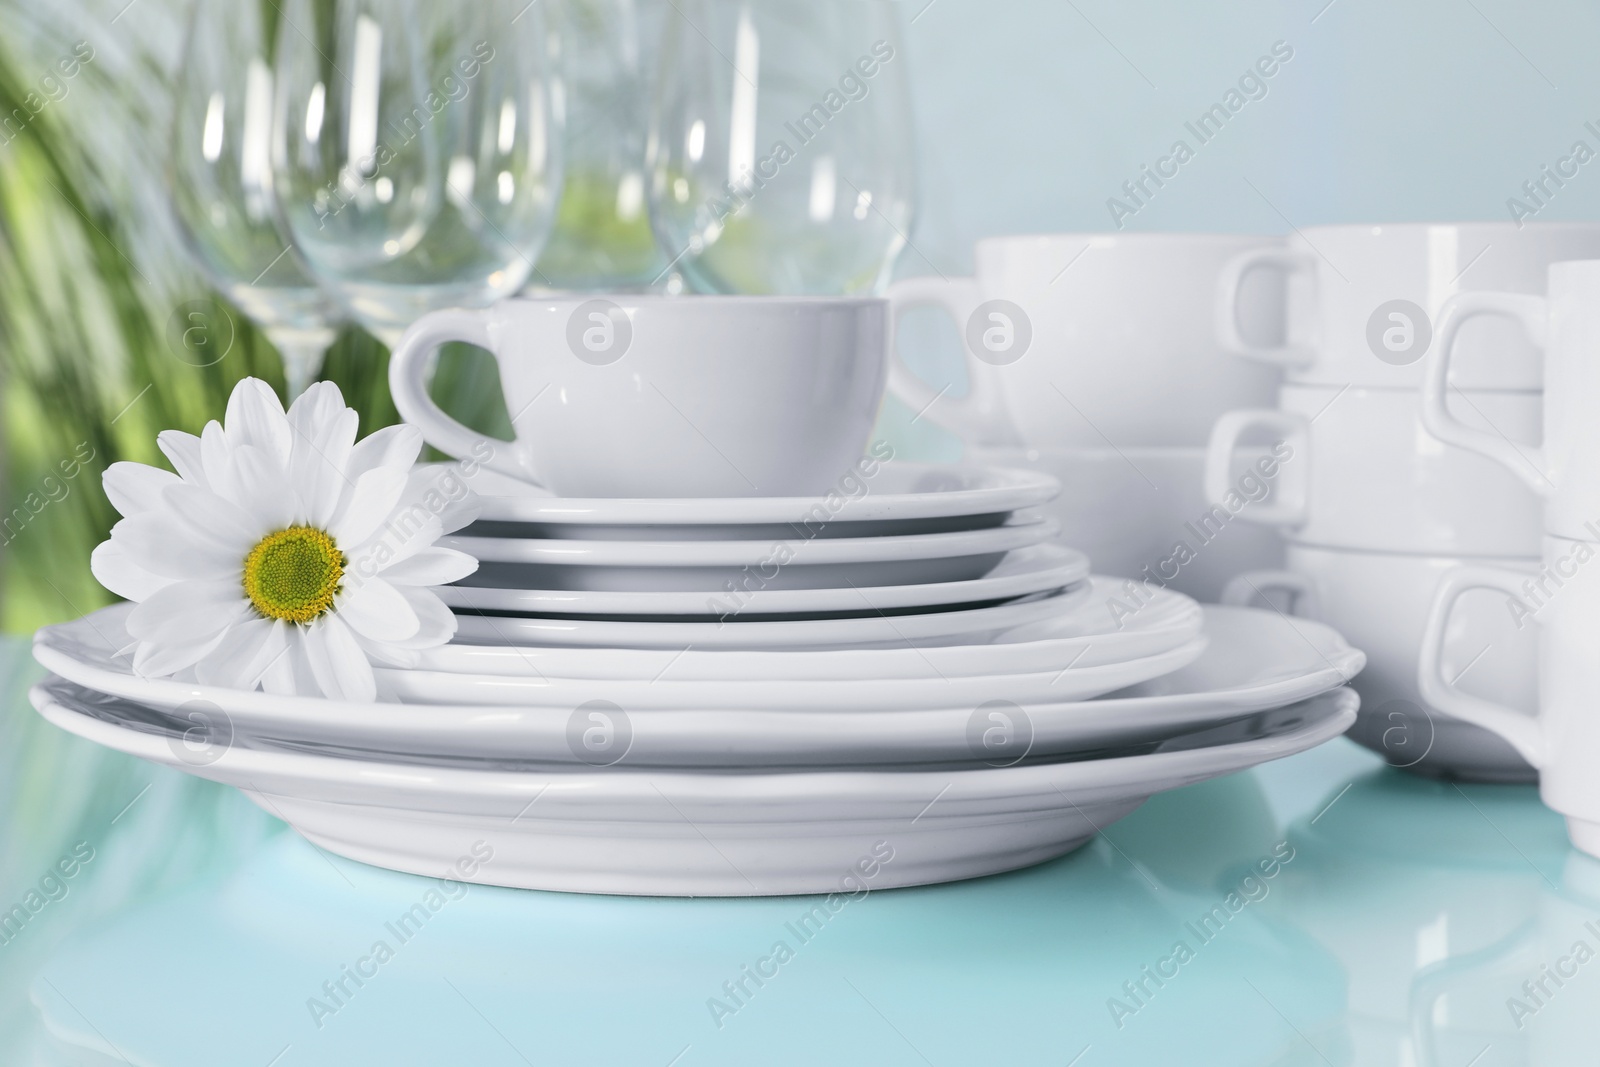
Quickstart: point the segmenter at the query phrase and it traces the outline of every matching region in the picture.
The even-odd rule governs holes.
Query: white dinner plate
[[[457,611],[457,643],[496,645],[545,644],[602,648],[733,649],[867,648],[921,644],[926,642],[971,643],[1001,630],[1046,620],[1084,604],[1092,596],[1092,583],[1082,582],[1058,592],[1038,594],[997,605],[846,618],[707,621],[634,621],[614,619],[514,617]]]
[[[534,590],[454,585],[437,590],[450,607],[512,613],[641,616],[713,616],[746,619],[752,616],[786,613],[841,612],[872,613],[878,610],[939,607],[994,602],[1055,590],[1083,581],[1089,574],[1089,559],[1081,553],[1058,545],[1042,544],[1009,553],[997,568],[979,580],[920,584],[801,589],[772,589],[757,587],[740,594],[674,591]]]
[[[1343,684],[1359,670],[1365,658],[1326,626],[1249,608],[1206,608],[1208,637],[1130,664],[1090,667],[1068,666],[1053,673],[870,681],[673,681],[516,678],[385,671],[385,684],[407,684],[407,703],[358,704],[218,689],[185,682],[136,678],[109,650],[118,635],[92,649],[87,638],[70,644],[57,635],[35,647],[39,662],[76,683],[146,705],[155,719],[198,727],[197,744],[273,746],[429,761],[603,763],[637,766],[810,766],[844,764],[1016,762],[1144,745],[1306,698]],[[1075,700],[1071,694],[1097,692],[1118,673],[1149,680],[1098,700]]]
[[[210,761],[196,761],[181,733],[146,722],[140,705],[54,679],[29,694],[42,716],[71,733],[126,753],[236,787],[320,847],[362,862],[432,876],[485,844],[493,855],[470,880],[513,887],[595,893],[670,895],[766,895],[839,892],[843,875],[871,862],[876,889],[968,878],[1028,866],[1072,851],[1152,795],[1303,751],[1342,733],[1353,721],[1358,698],[1346,688],[1202,735],[1167,742],[1167,751],[1117,758],[975,769],[692,773],[611,767],[554,772],[483,770],[367,761],[232,746]]]
[[[636,680],[885,680],[1054,671],[1069,665],[1091,667],[1159,654],[1199,637],[1204,620],[1199,604],[1182,595],[1157,589],[1137,611],[1128,610],[1124,579],[1091,577],[1091,593],[1075,610],[1057,611],[1044,620],[985,635],[973,643],[828,650],[633,649],[522,645],[494,646],[451,644],[420,651],[420,670],[480,676]],[[41,628],[34,638],[35,655],[46,667],[95,689],[105,689],[128,675],[128,662],[113,654],[126,645],[125,620],[133,605],[119,603],[70,622]],[[137,699],[155,699],[143,690],[123,693]]]
[[[834,528],[859,523],[899,523],[902,533],[923,532],[945,520],[999,515],[1042,503],[1056,496],[1062,486],[1054,477],[1036,472],[995,466],[887,462],[842,480],[835,493],[814,497],[679,498],[563,498],[481,467],[465,481],[481,497],[480,521],[548,524],[565,528],[594,527],[598,536],[637,536],[624,528],[643,526],[690,528],[768,526],[787,538],[798,523],[813,536],[834,536]],[[459,468],[455,463],[426,465],[442,478]],[[567,536],[589,536],[575,529]],[[663,532],[663,539],[681,535]]]

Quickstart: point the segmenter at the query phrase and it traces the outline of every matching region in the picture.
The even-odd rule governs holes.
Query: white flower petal
[[[238,576],[242,572],[243,556],[200,533],[177,517],[167,512],[148,511],[120,521],[112,529],[112,540],[119,542],[126,557],[143,569],[159,576],[177,579],[221,579]]]
[[[283,466],[266,450],[252,446],[233,449],[232,458],[236,489],[232,499],[252,516],[253,524],[270,532],[286,528],[301,521],[299,502]]]
[[[346,473],[359,425],[358,413],[345,405],[337,387],[329,381],[312,384],[289,409],[288,419],[293,435],[289,474],[299,493],[307,523],[324,529],[331,521],[343,490],[352,478]]]
[[[221,424],[213,420],[204,427],[200,439],[200,454],[205,486],[222,497],[242,503],[238,494],[230,446]]]
[[[179,483],[164,490],[163,501],[177,517],[208,535],[208,539],[227,546],[241,561],[261,538],[271,531],[260,526],[247,511],[207,490]]]
[[[414,465],[423,443],[420,431],[406,423],[377,429],[354,446],[345,472],[352,481],[368,471],[385,466],[408,470]]]
[[[317,683],[308,663],[305,648],[305,628],[296,625],[282,624],[283,652],[266,665],[259,682],[265,691],[277,695],[311,695],[319,692]]]
[[[230,628],[215,649],[195,665],[196,676],[199,683],[230,688],[253,689],[268,659],[262,655],[273,636],[275,626],[282,626],[282,621],[256,617],[247,619]]]
[[[372,641],[357,633],[356,637],[360,645],[366,652],[370,661],[387,666],[403,669],[414,669],[420,661],[420,652],[403,648],[388,643]],[[386,698],[394,702],[401,702],[391,694],[386,694]]]
[[[404,596],[393,586],[381,578],[369,578],[343,592],[336,603],[336,614],[359,634],[372,640],[387,642],[403,641],[416,635],[420,627],[420,622]]]
[[[227,634],[225,630],[207,640],[185,641],[175,643],[141,642],[135,651],[133,665],[134,673],[142,677],[158,678],[170,676],[186,670],[211,653]]]
[[[478,569],[479,561],[467,553],[440,547],[430,547],[379,570],[384,579],[397,585],[420,586],[437,586],[457,581],[473,573]]]
[[[203,487],[209,487],[202,458],[201,439],[185,432],[174,430],[165,430],[158,434],[157,441],[158,446],[172,464],[179,477],[188,482]]]
[[[366,654],[348,627],[334,614],[326,614],[303,629],[304,647],[308,663],[322,693],[329,698],[360,702],[372,702],[376,696],[375,678]]]
[[[429,590],[418,587],[397,587],[419,619],[419,628],[414,637],[395,643],[398,647],[411,650],[431,648],[448,643],[455,634],[458,624],[455,616],[439,597]]]
[[[253,611],[237,583],[210,581],[182,581],[165,587],[139,603],[127,617],[128,634],[141,641],[162,644],[208,641],[223,634],[232,625],[251,615]]]
[[[265,382],[255,378],[245,378],[236,383],[227,405],[224,424],[229,444],[234,447],[249,446],[261,448],[286,467],[289,462],[292,443],[291,430],[279,397]]]
[[[328,531],[339,545],[359,546],[377,531],[394,510],[406,486],[407,473],[392,467],[380,467],[364,474],[356,481],[354,489],[347,494],[338,514]]]
[[[91,554],[91,572],[100,584],[116,595],[132,602],[142,601],[178,579],[153,574],[139,566],[129,555],[124,544],[115,538],[101,543]]]
[[[413,468],[402,502],[403,506],[416,505],[439,517],[443,533],[453,532],[475,520],[481,512],[481,498],[467,487],[465,479],[456,466],[443,470],[424,468]]]
[[[111,464],[103,473],[102,484],[108,499],[120,515],[129,516],[154,508],[160,503],[160,494],[164,488],[183,484],[178,476],[164,469],[136,462],[122,461]]]

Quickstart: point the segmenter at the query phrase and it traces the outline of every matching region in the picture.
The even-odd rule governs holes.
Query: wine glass
[[[785,294],[869,293],[882,290],[906,238],[913,214],[914,160],[905,63],[895,7],[889,0],[820,0],[806,4],[771,0],[678,0],[668,14],[648,149],[651,221],[666,253],[697,291]]]
[[[169,182],[172,204],[189,251],[209,280],[259,326],[281,353],[290,397],[298,395],[316,377],[341,315],[337,305],[318,287],[277,229],[273,211],[270,160],[275,12],[267,0],[197,0],[191,12],[178,76],[170,145]]]
[[[649,120],[647,55],[641,42],[660,38],[657,5],[639,0],[567,0],[552,20],[564,90],[566,129],[564,160],[565,181],[554,230],[540,257],[532,284],[547,288],[589,290],[641,289],[658,280],[666,264],[651,229],[646,201],[645,156]]]
[[[561,178],[561,116],[553,98],[541,4],[520,0],[478,0],[462,5],[394,0],[285,0],[279,29],[272,165],[280,222],[313,272],[349,312],[391,348],[414,318],[439,307],[484,307],[522,288],[551,229]]]

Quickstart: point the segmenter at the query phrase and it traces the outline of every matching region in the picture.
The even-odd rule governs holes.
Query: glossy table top
[[[21,642],[0,643],[0,1064],[174,1067],[338,1065],[698,1064],[1340,1064],[1477,1066],[1600,1063],[1600,863],[1569,850],[1560,824],[1529,787],[1458,786],[1406,777],[1343,739],[1295,758],[1158,797],[1074,854],[1030,870],[952,885],[868,893],[829,912],[813,898],[693,900],[560,895],[474,886],[446,897],[436,882],[362,866],[318,851],[232,791],[95,748],[42,722],[25,703],[25,687],[37,674]]]

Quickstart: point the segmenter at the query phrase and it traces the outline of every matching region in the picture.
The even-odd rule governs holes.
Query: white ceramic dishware
[[[755,588],[735,596],[721,590],[714,592],[676,591],[541,590],[454,585],[436,590],[446,606],[504,613],[634,616],[706,616],[747,618],[782,613],[859,612],[969,605],[1006,600],[1065,588],[1089,577],[1089,559],[1082,553],[1050,542],[1010,552],[995,569],[979,579],[909,585],[868,585],[834,588]]]
[[[1600,857],[1600,779],[1595,770],[1600,757],[1600,714],[1596,714],[1600,683],[1600,540],[1582,541],[1548,535],[1541,560],[1517,569],[1472,564],[1452,570],[1441,580],[1429,617],[1416,679],[1426,699],[1454,715],[1503,737],[1538,771],[1541,797],[1548,806],[1565,817],[1570,840],[1581,851]],[[1447,626],[1458,600],[1472,590],[1494,590],[1502,611],[1538,642],[1538,713],[1530,715],[1519,705],[1463,691],[1439,647],[1447,641]]]
[[[888,461],[869,453],[824,492],[812,496],[760,498],[575,498],[558,496],[475,465],[464,481],[479,497],[481,521],[516,525],[518,535],[597,540],[714,540],[894,536],[999,526],[1014,511],[1043,503],[1059,494],[1061,484],[1045,472],[968,464],[940,464]],[[426,467],[440,481],[459,473],[455,464],[437,464]]]
[[[1600,259],[1550,265],[1547,297],[1515,292],[1464,293],[1448,301],[1441,314],[1438,342],[1427,359],[1423,391],[1423,416],[1426,427],[1438,440],[1483,454],[1508,469],[1544,501],[1544,531],[1564,537],[1590,538],[1593,525],[1600,522],[1600,422],[1594,415],[1600,408],[1600,361],[1594,357],[1600,342]],[[1542,440],[1537,446],[1461,420],[1453,402],[1460,388],[1458,332],[1467,321],[1481,317],[1512,320],[1533,344],[1543,349],[1544,399]]]
[[[1421,358],[1438,347],[1440,305],[1451,295],[1489,289],[1531,294],[1543,291],[1546,266],[1557,261],[1600,256],[1600,223],[1447,223],[1357,224],[1306,227],[1289,236],[1284,247],[1245,251],[1223,270],[1217,287],[1216,330],[1223,350],[1285,368],[1289,382],[1320,385],[1413,388],[1422,383]],[[1454,384],[1461,389],[1536,390],[1543,385],[1536,353],[1525,338],[1500,323],[1488,323],[1465,334]],[[1266,347],[1241,336],[1236,328],[1238,279],[1264,268],[1278,268],[1288,272],[1286,344]]]
[[[1381,754],[1390,764],[1420,773],[1485,781],[1533,781],[1534,772],[1515,750],[1491,733],[1453,716],[1449,709],[1426,696],[1417,686],[1417,665],[1425,654],[1424,635],[1434,592],[1443,577],[1468,560],[1458,557],[1363,552],[1290,544],[1285,572],[1243,575],[1226,591],[1225,602],[1246,603],[1281,592],[1293,598],[1289,611],[1328,624],[1366,654],[1366,669],[1351,682],[1364,701],[1351,738]],[[1536,703],[1536,649],[1531,626],[1519,630],[1501,597],[1479,592],[1463,598],[1449,622],[1439,662],[1462,689],[1531,714]],[[1504,559],[1505,565],[1534,562]]]
[[[1046,621],[1087,604],[1092,594],[1092,583],[1084,582],[1057,592],[1040,594],[994,605],[898,614],[883,613],[843,618],[772,618],[720,621],[634,621],[610,618],[507,616],[457,610],[457,643],[499,645],[542,644],[598,648],[713,649],[870,648],[911,644],[916,648],[928,643],[970,643],[1007,629]]]
[[[463,584],[509,588],[698,592],[720,596],[732,603],[758,590],[787,590],[962,582],[981,578],[998,566],[1008,552],[1047,543],[1057,533],[1056,525],[1035,515],[1014,515],[1004,526],[903,536],[812,538],[793,536],[770,542],[746,539],[729,541],[672,540],[658,541],[446,536],[439,543],[477,557],[481,567]]]
[[[1223,352],[1213,338],[1211,293],[1225,264],[1247,251],[1281,248],[1278,238],[1203,234],[1044,234],[989,238],[976,243],[974,278],[914,277],[898,282],[887,291],[895,321],[912,306],[936,305],[948,312],[964,342],[968,388],[951,395],[958,382],[924,382],[905,365],[902,354],[891,353],[890,389],[915,412],[961,435],[969,444],[1038,448],[1200,445],[1215,418],[1231,408],[1269,403],[1278,381],[1276,370]],[[1248,280],[1262,291],[1239,302],[1249,337],[1275,338],[1282,320],[1281,280],[1264,270]]]
[[[1281,568],[1285,548],[1275,529],[1251,523],[1219,519],[1205,497],[1203,484],[1206,450],[1201,447],[1100,448],[1096,449],[969,449],[969,455],[980,461],[1036,470],[1071,486],[1071,491],[1040,506],[1039,511],[1060,524],[1059,542],[1086,553],[1098,573],[1141,578],[1207,602],[1214,602],[1229,579],[1242,571]],[[1248,447],[1238,448],[1229,482],[1249,499],[1266,499],[1273,486],[1253,466],[1266,452]]]
[[[476,456],[489,468],[569,497],[767,497],[826,493],[863,455],[885,384],[886,304],[877,298],[619,295],[504,301],[481,311],[453,309],[428,313],[415,321],[402,337],[390,363],[390,385],[398,411],[437,449],[461,459]],[[495,356],[516,440],[509,443],[486,438],[447,415],[429,396],[427,380],[435,350],[447,341],[470,341]]]
[[[519,763],[530,761],[762,767],[855,764],[955,763],[976,760],[1077,756],[1147,744],[1310,697],[1345,683],[1362,667],[1363,656],[1325,625],[1250,609],[1207,607],[1205,633],[1151,655],[1086,666],[1069,658],[1037,675],[938,676],[929,667],[920,678],[833,682],[773,678],[731,681],[695,681],[645,677],[611,680],[384,671],[385,685],[402,691],[403,702],[376,705],[292,698],[138,677],[85,627],[73,622],[40,637],[38,659],[75,684],[137,702],[169,723],[187,723],[195,758],[235,745],[287,747],[370,758]],[[1118,674],[1146,680],[1088,700]],[[583,744],[596,724],[610,732],[602,752]],[[999,746],[989,727],[1005,727]]]
[[[421,874],[436,874],[477,844],[493,855],[470,878],[488,884],[576,892],[669,895],[760,895],[838,892],[871,870],[873,889],[950,881],[1028,866],[1069,852],[1154,794],[1300,752],[1340,734],[1353,719],[1356,695],[1345,688],[1208,734],[1173,740],[1156,753],[1116,758],[956,770],[836,770],[787,773],[606,768],[529,772],[390,763],[232,746],[209,763],[184,758],[184,734],[148,724],[139,705],[56,681],[35,687],[29,695],[44,718],[69,732],[140,758],[239,788],[264,809],[285,820],[312,843],[358,861]]]
[[[1116,663],[1168,651],[1201,636],[1204,619],[1199,605],[1183,595],[1157,590],[1132,614],[1109,609],[1125,592],[1122,579],[1091,578],[1093,591],[1076,610],[1058,611],[1039,621],[982,635],[969,644],[932,644],[864,649],[777,649],[773,650],[584,648],[555,645],[471,645],[456,643],[418,651],[417,670],[479,677],[638,680],[741,680],[779,683],[806,680],[879,681],[1029,673]],[[116,655],[125,645],[125,619],[133,605],[116,604],[68,623],[40,628],[35,637],[35,655],[52,670],[94,688],[104,688],[128,673],[129,661]],[[134,691],[115,690],[141,701],[163,701],[144,688]],[[83,670],[103,672],[85,677]]]
[[[1236,517],[1245,522],[1277,527],[1294,541],[1342,548],[1441,555],[1537,555],[1540,535],[1540,500],[1520,479],[1477,453],[1432,441],[1423,424],[1423,402],[1417,390],[1285,385],[1277,408],[1229,412],[1215,425],[1207,458],[1204,491],[1215,506],[1236,489],[1232,463],[1240,442],[1268,433],[1276,438],[1275,498],[1241,507]],[[1452,419],[1498,441],[1520,442],[1538,438],[1542,401],[1538,392],[1457,392],[1448,399]]]

